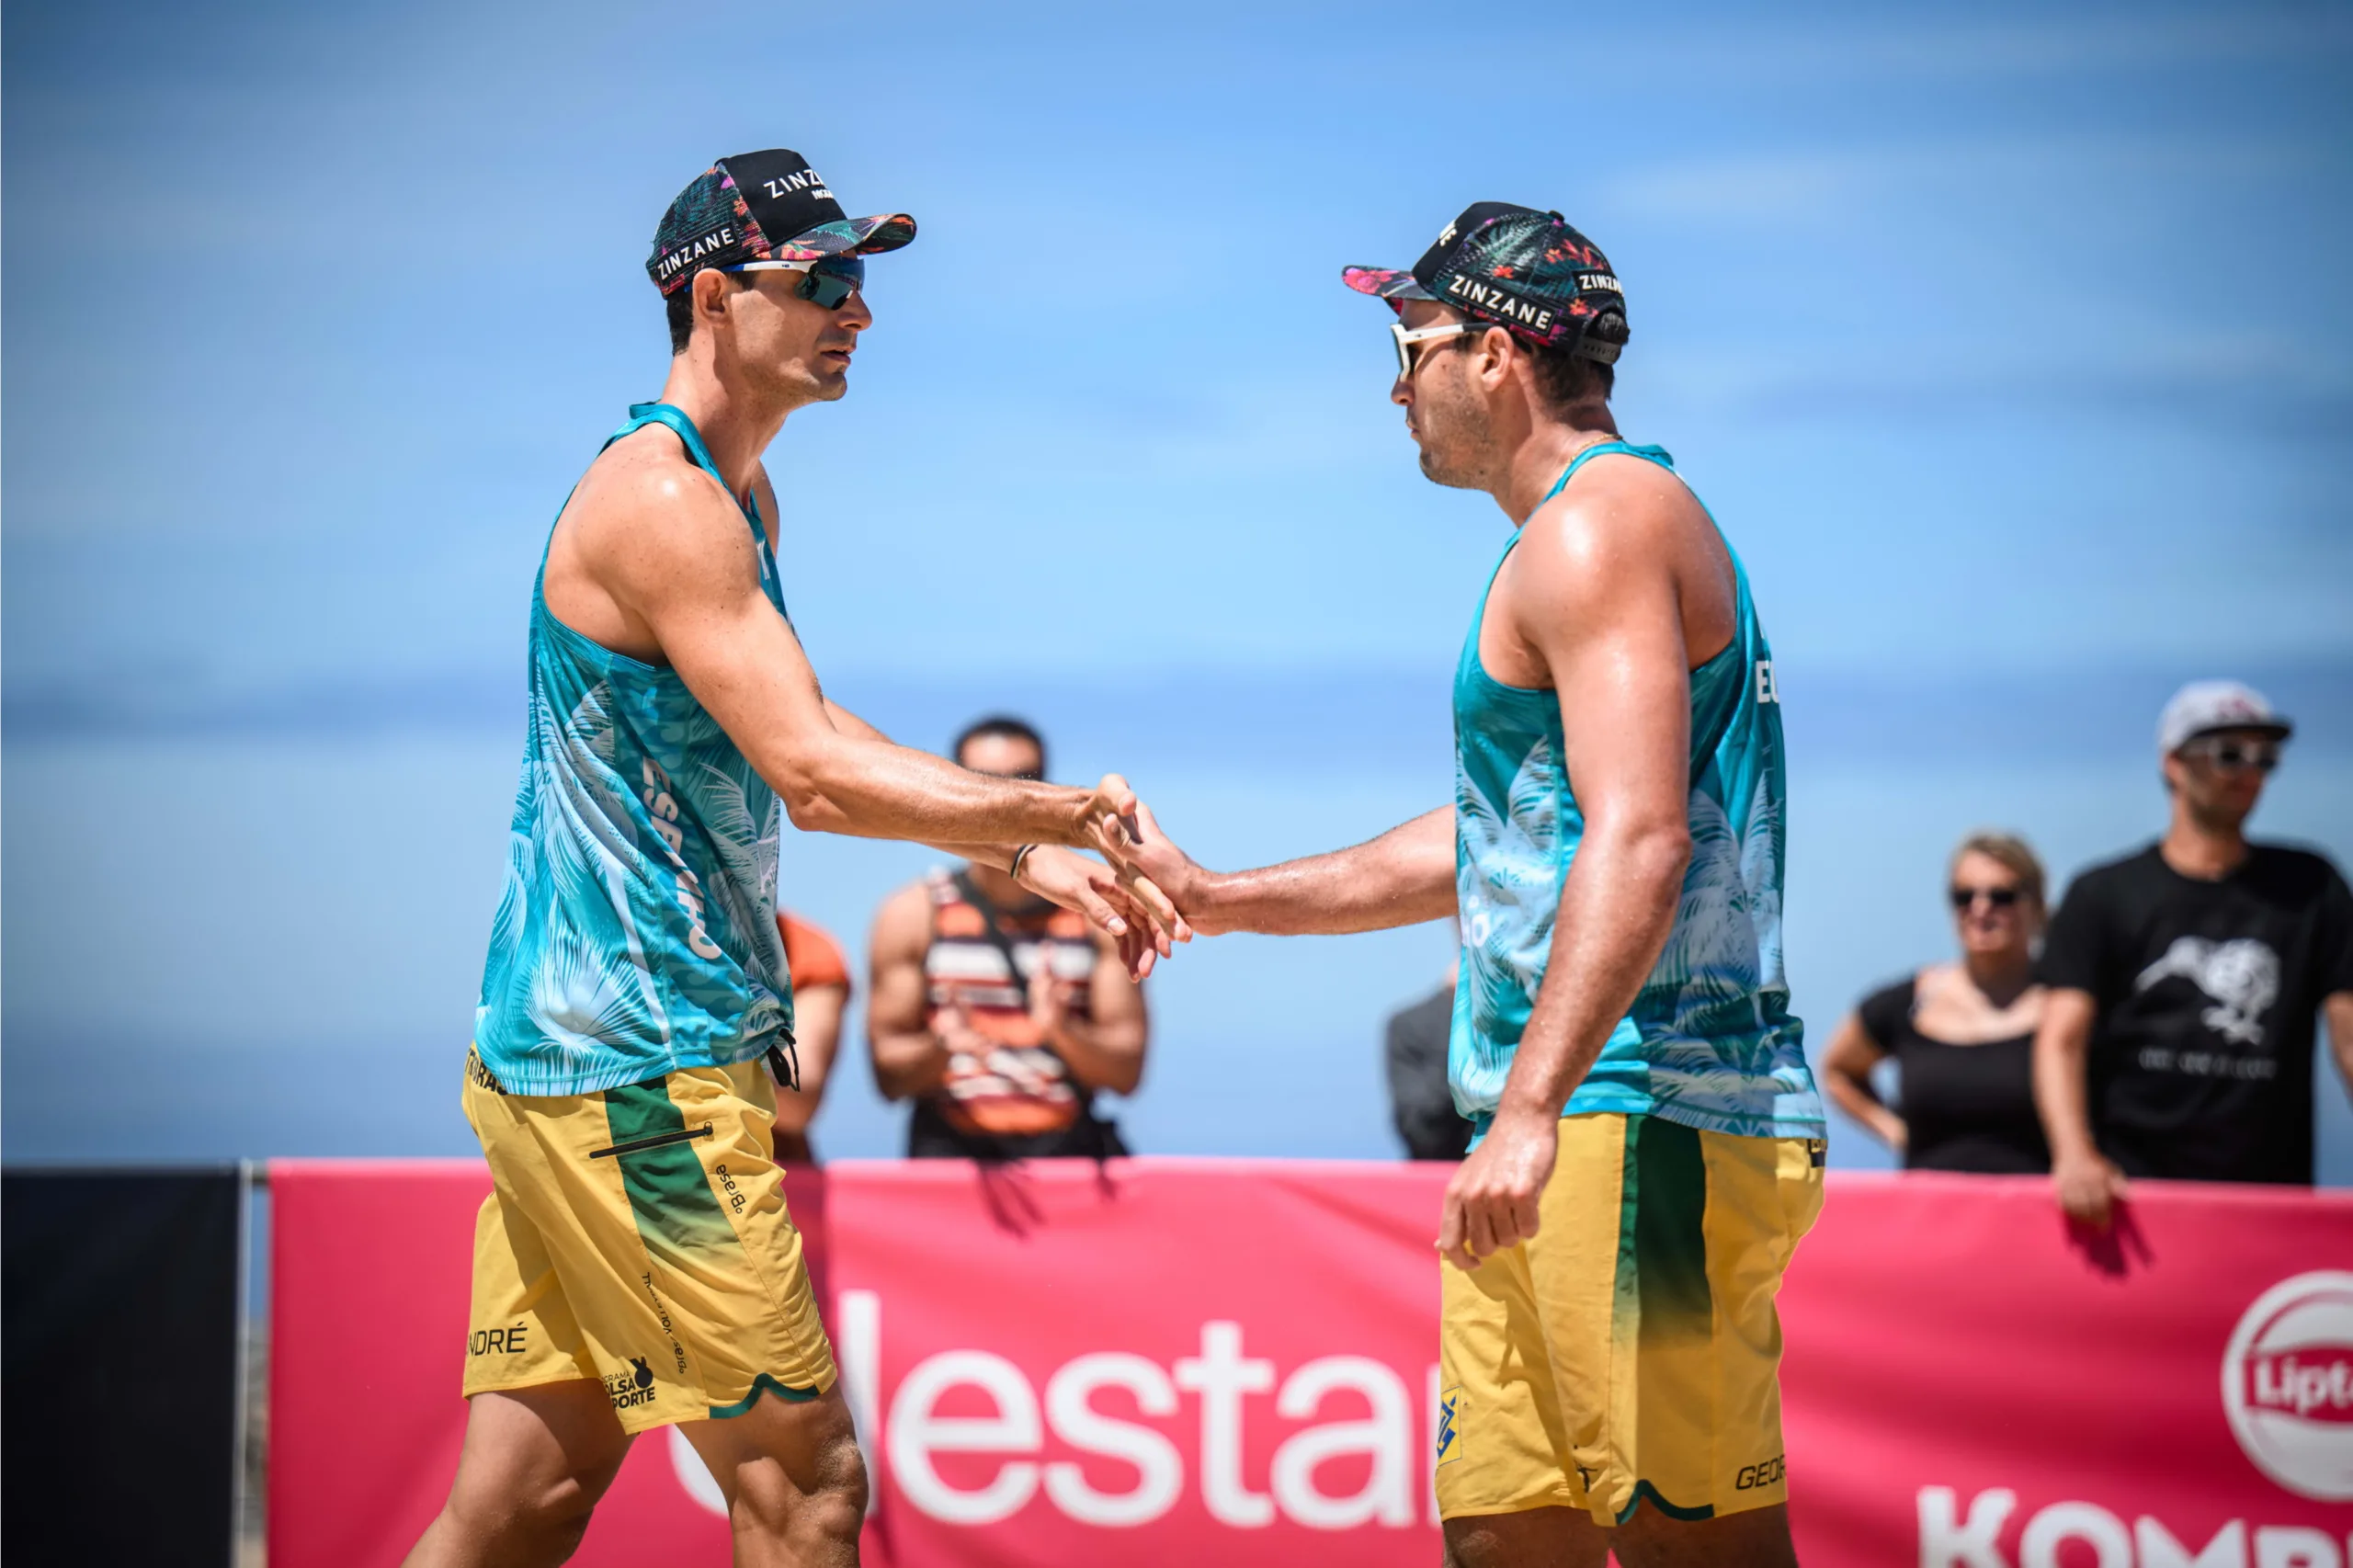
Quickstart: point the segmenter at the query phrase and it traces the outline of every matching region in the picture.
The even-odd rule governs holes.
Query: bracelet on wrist
[[[1027,859],[1039,846],[1033,844],[1027,844],[1017,848],[1011,858],[1007,874],[1017,881]]]

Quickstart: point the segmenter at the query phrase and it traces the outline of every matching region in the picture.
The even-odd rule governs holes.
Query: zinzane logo
[[[1554,312],[1551,307],[1536,305],[1511,293],[1458,274],[1447,285],[1447,293],[1534,331],[1549,332],[1553,324]]]
[[[2222,1392],[2228,1423],[2246,1457],[2266,1475],[2290,1492],[2323,1501],[2353,1501],[2353,1273],[2320,1271],[2292,1277],[2268,1290],[2246,1310],[2229,1342],[2222,1369]]]
[[[804,169],[779,179],[772,179],[762,182],[767,196],[773,199],[794,194],[806,194],[814,199],[834,199],[823,178],[813,170]]]
[[[736,233],[732,225],[717,229],[699,236],[682,248],[664,256],[657,264],[657,281],[666,280],[689,263],[736,243]]]

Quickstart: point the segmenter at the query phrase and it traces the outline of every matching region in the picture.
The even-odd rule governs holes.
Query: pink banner
[[[1172,1562],[1431,1564],[1438,1549],[1430,1499],[1437,1284],[1430,1243],[1445,1168],[1325,1162],[1142,1160],[980,1171],[962,1164],[841,1164],[790,1182],[877,1488],[866,1558],[882,1568]],[[1802,1554],[1813,1568],[2353,1568],[2353,1197],[2143,1184],[2120,1232],[2097,1247],[2069,1237],[2040,1181],[1835,1176],[1822,1223],[1800,1251],[1783,1302],[1790,1489]],[[457,1460],[471,1219],[488,1184],[478,1164],[286,1162],[272,1166],[275,1270],[269,1508],[272,1568],[394,1565],[438,1507]],[[574,1562],[593,1568],[728,1561],[716,1488],[686,1445],[665,1431],[638,1443]]]

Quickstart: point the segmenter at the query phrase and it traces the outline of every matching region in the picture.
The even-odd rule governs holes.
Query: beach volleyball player
[[[1449,1067],[1453,1094],[1481,1139],[1449,1185],[1442,1214],[1441,1394],[1435,1474],[1449,1562],[1471,1567],[1575,1563],[1763,1565],[1790,1563],[1775,1291],[1820,1202],[1824,1121],[1780,969],[1784,767],[1772,660],[1740,562],[1663,450],[1620,440],[1608,402],[1627,325],[1622,290],[1602,254],[1556,213],[1483,202],[1463,211],[1410,271],[1348,268],[1345,280],[1396,308],[1397,402],[1432,481],[1489,492],[1515,525],[1471,624],[1454,679],[1457,800],[1361,846],[1247,872],[1209,874],[1167,846],[1146,813],[1144,864],[1199,931],[1343,932],[1394,926],[1460,912],[1464,937]]]
[[[1118,934],[1132,969],[1147,969],[1172,926],[1149,925],[1151,892],[1060,846],[1090,845],[1118,855],[1136,801],[1116,776],[1091,790],[986,777],[892,744],[824,698],[788,619],[774,551],[778,502],[760,457],[794,408],[839,398],[869,313],[862,289],[866,256],[907,244],[916,230],[905,215],[850,219],[798,154],[775,149],[722,160],[688,185],[662,219],[649,268],[666,301],[674,359],[659,402],[634,405],[554,522],[529,614],[529,719],[506,890],[494,926],[463,1099],[494,1178],[478,1221],[464,1388],[472,1405],[449,1502],[408,1558],[412,1565],[558,1563],[570,1554],[635,1433],[674,1423],[689,1437],[728,1498],[738,1563],[853,1563],[865,1497],[864,1475],[770,1148],[775,1100],[764,1057],[790,1074],[791,994],[774,914],[779,799],[801,828],[926,841],[1001,869]]]

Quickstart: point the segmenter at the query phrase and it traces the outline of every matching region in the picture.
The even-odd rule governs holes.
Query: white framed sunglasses
[[[1415,367],[1413,346],[1421,343],[1484,330],[1486,323],[1465,322],[1409,330],[1400,323],[1392,323],[1389,329],[1395,343],[1398,364],[1398,375],[1402,378],[1410,376]]]
[[[766,260],[746,262],[722,267],[725,272],[786,271],[805,274],[795,293],[826,310],[837,309],[850,294],[862,289],[865,270],[863,258],[856,256],[831,256],[807,260]]]

